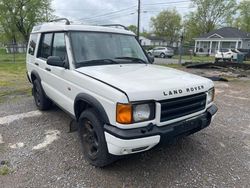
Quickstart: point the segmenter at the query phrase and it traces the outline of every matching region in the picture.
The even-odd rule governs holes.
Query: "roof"
[[[212,37],[219,38],[250,38],[250,33],[246,32],[243,31],[233,27],[225,27],[218,29],[202,35],[196,38],[214,38]]]
[[[100,26],[82,25],[78,24],[80,25],[74,24],[66,25],[62,23],[58,23],[52,22],[50,23],[46,23],[39,25],[33,27],[32,33],[48,32],[65,31],[86,31],[103,32],[114,33],[132,35],[136,36],[135,35],[133,32],[123,29],[116,28],[112,27]]]
[[[163,37],[153,36],[149,36],[147,37],[149,40],[162,41],[166,41]]]

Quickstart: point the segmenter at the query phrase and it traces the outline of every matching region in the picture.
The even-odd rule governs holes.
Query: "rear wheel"
[[[32,92],[34,97],[35,103],[38,109],[41,110],[46,110],[50,108],[52,104],[51,100],[48,98],[43,90],[40,82],[37,79],[33,81],[33,85]]]
[[[98,114],[96,113],[94,109],[88,109],[83,112],[82,113],[80,117],[78,122],[79,128],[79,134],[83,150],[84,157],[89,161],[89,163],[93,165],[98,167],[102,167],[107,165],[111,163],[115,160],[114,156],[108,153],[108,151],[104,133],[103,124],[99,118]]]
[[[160,56],[161,58],[165,58],[165,54],[163,53],[161,53]]]

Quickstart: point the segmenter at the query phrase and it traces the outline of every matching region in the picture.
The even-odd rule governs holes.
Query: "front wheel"
[[[152,53],[150,52],[147,53],[149,54],[147,55],[152,56]]]
[[[79,131],[80,140],[82,145],[84,157],[89,161],[89,163],[93,165],[98,167],[102,167],[107,165],[111,163],[115,160],[114,156],[108,153],[108,150],[106,142],[104,133],[103,124],[98,115],[94,109],[88,109],[83,112],[82,113],[78,121]]]

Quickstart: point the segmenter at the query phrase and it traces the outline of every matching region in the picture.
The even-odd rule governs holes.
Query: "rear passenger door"
[[[160,54],[160,52],[161,48],[157,48],[154,52],[155,57],[156,56],[159,56]]]
[[[37,55],[37,57],[35,61],[35,65],[38,67],[39,71],[38,73],[41,79],[41,84],[47,96],[50,97],[51,89],[51,88],[49,85],[48,73],[46,70],[46,63],[47,59],[51,54],[52,46],[53,33],[44,33],[40,34],[40,40]]]

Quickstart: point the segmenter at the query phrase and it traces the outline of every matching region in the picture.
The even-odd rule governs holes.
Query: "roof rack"
[[[125,30],[129,30],[126,26],[119,24],[104,24],[106,25],[101,25],[99,26],[110,27],[114,27],[112,26],[121,27],[125,29]]]
[[[66,25],[70,25],[70,21],[66,18],[57,18],[59,19],[50,20],[50,22],[56,22],[64,20],[66,21],[65,24]]]

